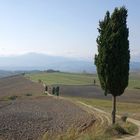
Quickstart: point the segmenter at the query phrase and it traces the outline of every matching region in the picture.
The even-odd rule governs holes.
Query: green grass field
[[[43,73],[30,74],[26,74],[26,77],[30,77],[30,79],[34,81],[38,81],[39,79],[41,80],[48,85],[53,85],[57,84],[66,85],[93,85],[94,78],[96,80],[96,84],[99,85],[100,85],[98,78],[99,77],[95,74],[88,74],[72,73],[65,73],[61,72],[57,73],[51,73],[41,72]],[[129,80],[129,84],[128,88],[135,89],[140,89],[140,73],[131,73],[130,76]]]
[[[31,78],[31,80],[36,81],[40,80],[39,79],[43,81],[45,83],[49,85],[61,84],[62,85],[89,85],[93,84],[94,78],[97,82],[98,80],[98,79],[96,75],[92,74],[87,74],[71,73],[62,73],[64,72],[56,73],[47,73],[43,72],[45,73],[31,74],[27,74],[26,76]],[[98,83],[99,85],[99,82]]]

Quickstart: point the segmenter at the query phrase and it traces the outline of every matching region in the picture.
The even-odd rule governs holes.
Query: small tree
[[[130,55],[129,46],[128,35],[127,20],[126,22],[127,16],[127,11],[125,7],[120,7],[122,8],[115,8],[115,9],[111,16],[108,10],[103,20],[99,22],[99,26],[98,31],[99,31],[99,35],[97,39],[98,49],[98,55],[95,55],[95,64],[97,68],[97,71],[100,82],[102,88],[105,92],[105,95],[110,94],[112,94],[113,105],[112,106],[112,124],[116,123],[115,122],[116,108],[116,96],[120,96],[128,85],[129,73],[129,65]]]
[[[52,89],[52,94],[55,95],[56,88],[54,86]]]
[[[56,89],[56,95],[59,96],[59,86],[57,86]]]
[[[45,85],[45,91],[48,91],[48,87],[49,86]]]
[[[42,80],[40,79],[38,79],[38,83],[42,83]]]
[[[94,85],[96,85],[96,80],[94,78]]]

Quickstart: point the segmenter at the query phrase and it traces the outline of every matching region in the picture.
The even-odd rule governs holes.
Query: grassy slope
[[[26,76],[29,76],[32,80],[37,81],[40,79],[45,83],[49,85],[59,84],[66,85],[89,85],[93,84],[93,80],[96,79],[97,81],[97,76],[92,74],[93,75],[89,74],[82,74],[68,73],[64,73],[60,72],[62,73],[46,73],[30,74],[29,75],[27,74]]]
[[[91,85],[93,84],[93,80],[95,79],[97,84],[99,85],[99,81],[97,75],[95,74],[80,74],[76,73],[78,74],[72,73],[40,73],[36,74],[27,74],[26,76],[30,77],[32,80],[37,81],[40,79],[45,83],[49,85],[57,84],[68,85]],[[132,89],[136,88],[140,88],[140,73],[131,73],[130,76],[129,80],[129,84],[128,88]]]

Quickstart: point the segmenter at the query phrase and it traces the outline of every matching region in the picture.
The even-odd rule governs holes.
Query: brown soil
[[[100,87],[96,86],[76,86],[78,85],[74,86],[73,85],[71,86],[62,86],[61,84],[60,89],[60,95],[63,96],[78,97],[91,98],[110,100],[112,98],[111,95],[104,96],[104,94]],[[136,89],[138,90],[134,89],[135,90],[131,89],[133,90],[126,90],[124,94],[122,94],[120,98],[118,95],[117,99],[118,101],[123,102],[139,103],[140,103],[140,90]]]
[[[21,75],[16,75],[18,76],[12,76],[4,78],[0,78],[0,99],[4,98],[2,97],[12,96],[14,95],[19,96],[27,94],[30,94],[34,95],[38,94],[42,94],[44,90],[44,88],[41,84],[33,82],[27,79]]]
[[[85,111],[76,105],[69,101],[61,99],[56,99],[52,97],[40,97],[38,98],[26,99],[4,102],[0,102],[1,106],[0,111],[0,139],[5,140],[36,140],[41,139],[42,135],[46,132],[50,134],[55,134],[59,133],[64,132],[69,128],[71,127],[75,127],[80,130],[84,130],[83,126],[86,126],[95,120],[94,116],[89,114]]]
[[[80,131],[84,130],[85,128],[89,126],[89,124],[93,123],[95,120],[94,116],[89,114],[85,111],[76,105],[68,101],[60,99],[56,99],[52,97],[44,96],[40,96],[38,95],[43,95],[44,91],[44,86],[43,88],[42,84],[36,83],[33,82],[20,75],[16,76],[13,76],[0,79],[0,140],[36,140],[41,139],[41,138],[45,132],[47,132],[54,135],[55,134],[67,131],[70,127],[75,127]],[[15,100],[2,100],[6,98],[4,97],[8,97],[10,96],[17,96],[19,97]],[[39,96],[32,96],[30,97],[26,96],[27,92],[28,94],[37,95]],[[21,97],[23,98],[18,98]]]

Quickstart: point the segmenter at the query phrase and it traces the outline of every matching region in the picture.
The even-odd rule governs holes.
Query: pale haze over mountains
[[[77,58],[70,58],[58,56],[52,56],[44,54],[38,53],[28,53],[23,55],[17,56],[1,57],[0,60],[0,69],[5,70],[40,70],[54,69],[56,70],[72,72],[81,72],[85,71],[89,72],[93,72],[95,71],[95,67],[93,62],[92,61],[76,59]]]
[[[52,56],[44,54],[38,53],[30,53],[26,54],[17,56],[14,56],[0,57],[0,69],[3,70],[13,71],[22,70],[44,70],[51,69],[63,71],[70,72],[86,72],[91,73],[96,72],[96,68],[94,64],[94,57],[93,60],[89,60],[73,58],[70,58],[58,56]],[[135,71],[140,70],[140,62],[131,62],[130,66],[131,70],[131,71]]]

